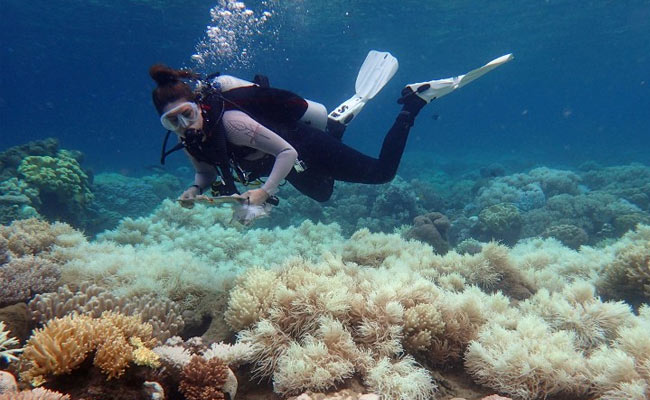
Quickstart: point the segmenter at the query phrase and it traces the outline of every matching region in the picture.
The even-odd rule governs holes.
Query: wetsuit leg
[[[308,169],[312,169],[315,174],[341,181],[372,184],[385,183],[391,181],[395,175],[402,157],[410,129],[417,114],[426,103],[414,95],[410,100],[406,102],[391,128],[386,135],[378,158],[372,158],[344,144],[330,135],[324,135],[320,132],[312,130],[303,131],[294,136],[290,142],[296,147],[300,157],[306,164]]]
[[[331,177],[319,174],[313,169],[309,169],[299,173],[294,170],[292,170],[286,179],[298,190],[302,193],[317,201],[322,202],[329,200],[333,192],[334,184],[334,179]]]

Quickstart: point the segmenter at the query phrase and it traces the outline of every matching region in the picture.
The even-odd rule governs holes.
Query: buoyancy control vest
[[[323,105],[303,98],[290,91],[264,86],[227,75],[221,75],[202,82],[199,86],[199,101],[204,119],[205,140],[192,140],[182,139],[182,145],[192,157],[215,167],[220,176],[221,194],[231,194],[238,193],[235,183],[235,178],[245,185],[261,176],[272,168],[274,158],[270,156],[253,161],[244,158],[256,150],[248,147],[231,145],[227,142],[225,131],[221,119],[223,112],[231,110],[241,110],[261,124],[275,132],[286,140],[288,131],[295,131],[301,124],[323,131],[327,130],[327,111]]]

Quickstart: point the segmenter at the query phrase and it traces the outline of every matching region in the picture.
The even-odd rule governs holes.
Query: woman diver
[[[304,99],[288,91],[271,88],[261,78],[257,84],[229,76],[210,77],[203,80],[191,71],[173,69],[159,64],[151,66],[149,73],[157,85],[152,94],[154,105],[165,128],[178,136],[179,144],[166,152],[166,137],[161,161],[174,150],[184,149],[196,171],[193,185],[182,193],[178,201],[189,206],[197,196],[210,187],[219,195],[238,194],[235,181],[246,184],[261,177],[267,177],[261,187],[249,190],[240,195],[252,205],[262,205],[273,200],[281,181],[286,180],[302,193],[318,201],[326,201],[331,197],[335,181],[377,184],[390,182],[396,174],[406,143],[409,131],[422,107],[434,99],[450,92],[511,59],[511,55],[503,56],[467,74],[451,78],[407,85],[398,101],[403,107],[385,137],[378,158],[372,158],[342,143],[340,138],[345,127],[364,105],[392,76],[397,68],[397,62],[387,53],[374,52],[374,58],[370,61],[371,51],[357,79],[357,92],[359,92],[359,77],[367,85],[373,86],[374,93],[351,99],[328,115],[322,105]],[[366,62],[381,59],[381,64],[375,65],[370,75],[362,77]],[[197,89],[193,91],[186,80],[195,80],[199,82]]]

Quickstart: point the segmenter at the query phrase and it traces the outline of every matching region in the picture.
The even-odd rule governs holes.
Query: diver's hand
[[[241,197],[247,199],[250,204],[259,206],[263,205],[270,196],[263,188],[256,189],[250,190],[242,194]]]
[[[181,206],[185,208],[190,208],[190,209],[194,207],[194,201],[196,196],[200,194],[200,189],[196,186],[192,186],[184,191],[178,199]]]

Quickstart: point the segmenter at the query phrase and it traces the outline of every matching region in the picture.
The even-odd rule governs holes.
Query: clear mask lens
[[[181,128],[186,128],[192,125],[198,120],[200,113],[197,103],[188,102],[184,102],[163,114],[160,118],[161,123],[167,130],[175,131]]]

